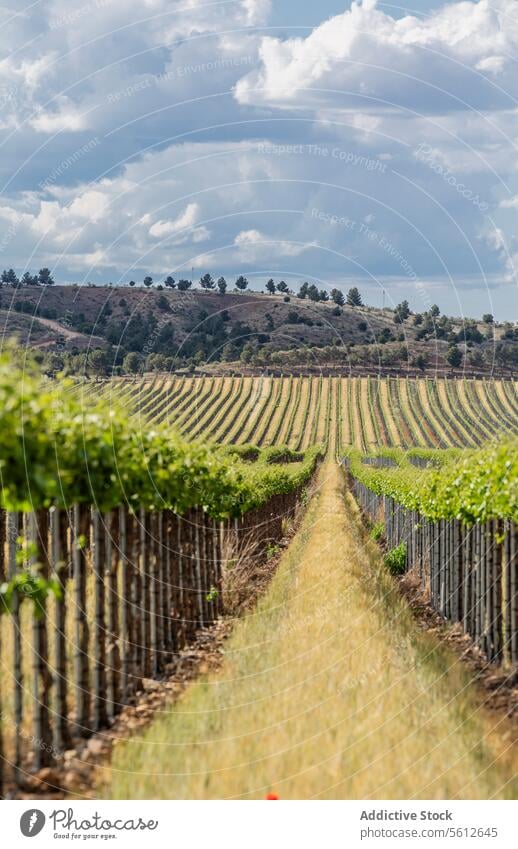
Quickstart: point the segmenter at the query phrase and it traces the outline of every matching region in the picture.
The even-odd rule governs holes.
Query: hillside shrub
[[[370,532],[370,536],[374,541],[379,542],[385,534],[385,524],[381,521],[374,524]]]
[[[387,552],[384,558],[384,562],[389,571],[393,575],[402,575],[405,571],[406,565],[407,547],[405,542],[401,542],[401,543]]]

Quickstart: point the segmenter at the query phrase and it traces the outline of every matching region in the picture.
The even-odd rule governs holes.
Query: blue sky
[[[468,316],[489,312],[509,320],[517,320],[516,264],[518,257],[517,105],[518,13],[514,0],[483,0],[444,4],[414,0],[399,4],[329,0],[307,5],[285,0],[44,0],[36,4],[0,7],[0,265],[23,271],[48,264],[60,282],[124,282],[133,278],[211,274],[231,278],[243,272],[258,287],[270,276],[345,288],[357,284],[370,304],[395,303],[406,297],[417,310],[437,302],[447,311]]]
[[[321,0],[317,3],[301,3],[296,0],[274,0],[268,22],[268,26],[279,26],[291,30],[297,27],[307,27],[313,29],[326,19],[342,13],[351,6],[350,0]],[[406,2],[385,3],[379,2],[378,7],[394,17],[402,17],[407,14],[425,15],[445,4],[439,0],[410,0]]]

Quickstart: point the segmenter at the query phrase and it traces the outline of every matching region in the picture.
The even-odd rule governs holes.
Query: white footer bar
[[[496,849],[518,849],[518,802],[488,801],[443,802],[285,801],[102,801],[6,801],[2,803],[1,840],[3,847],[30,846],[36,848],[78,845],[125,847],[201,849],[312,849],[355,849],[359,847],[445,847],[488,847]]]

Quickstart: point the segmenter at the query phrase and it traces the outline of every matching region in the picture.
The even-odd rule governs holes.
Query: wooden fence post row
[[[54,509],[26,514],[0,512],[0,568],[3,578],[13,577],[19,569],[31,566],[44,577],[53,577],[61,591],[59,597],[48,596],[38,609],[29,602],[24,606],[16,593],[11,614],[1,618],[4,667],[12,672],[3,676],[1,705],[0,766],[0,790],[4,765],[10,764],[10,777],[21,785],[28,767],[38,769],[53,763],[80,738],[109,725],[124,705],[131,701],[143,678],[160,675],[173,655],[193,640],[198,628],[209,626],[224,612],[222,587],[224,536],[230,534],[235,549],[245,542],[254,553],[264,553],[268,545],[282,538],[284,518],[294,514],[301,491],[273,497],[270,502],[236,520],[215,521],[197,507],[180,516],[169,510],[153,512],[142,509],[134,513],[123,506],[106,514],[85,505],[76,505],[69,511]],[[38,549],[30,548],[29,562],[20,565],[20,539],[21,535]],[[12,699],[4,698],[10,688]]]
[[[417,574],[433,608],[449,621],[458,622],[491,661],[518,664],[518,581],[517,526],[513,521],[491,520],[477,523],[470,528],[454,518],[432,521],[415,511],[407,509],[389,496],[376,494],[348,473],[350,488],[362,511],[373,522],[383,520],[385,525],[385,538],[389,550],[404,541],[407,548],[407,570],[413,569]]]

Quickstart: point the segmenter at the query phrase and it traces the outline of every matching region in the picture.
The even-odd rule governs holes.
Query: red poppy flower
[[[279,796],[275,793],[274,792],[270,792],[266,795],[265,799],[270,800],[279,800]]]

